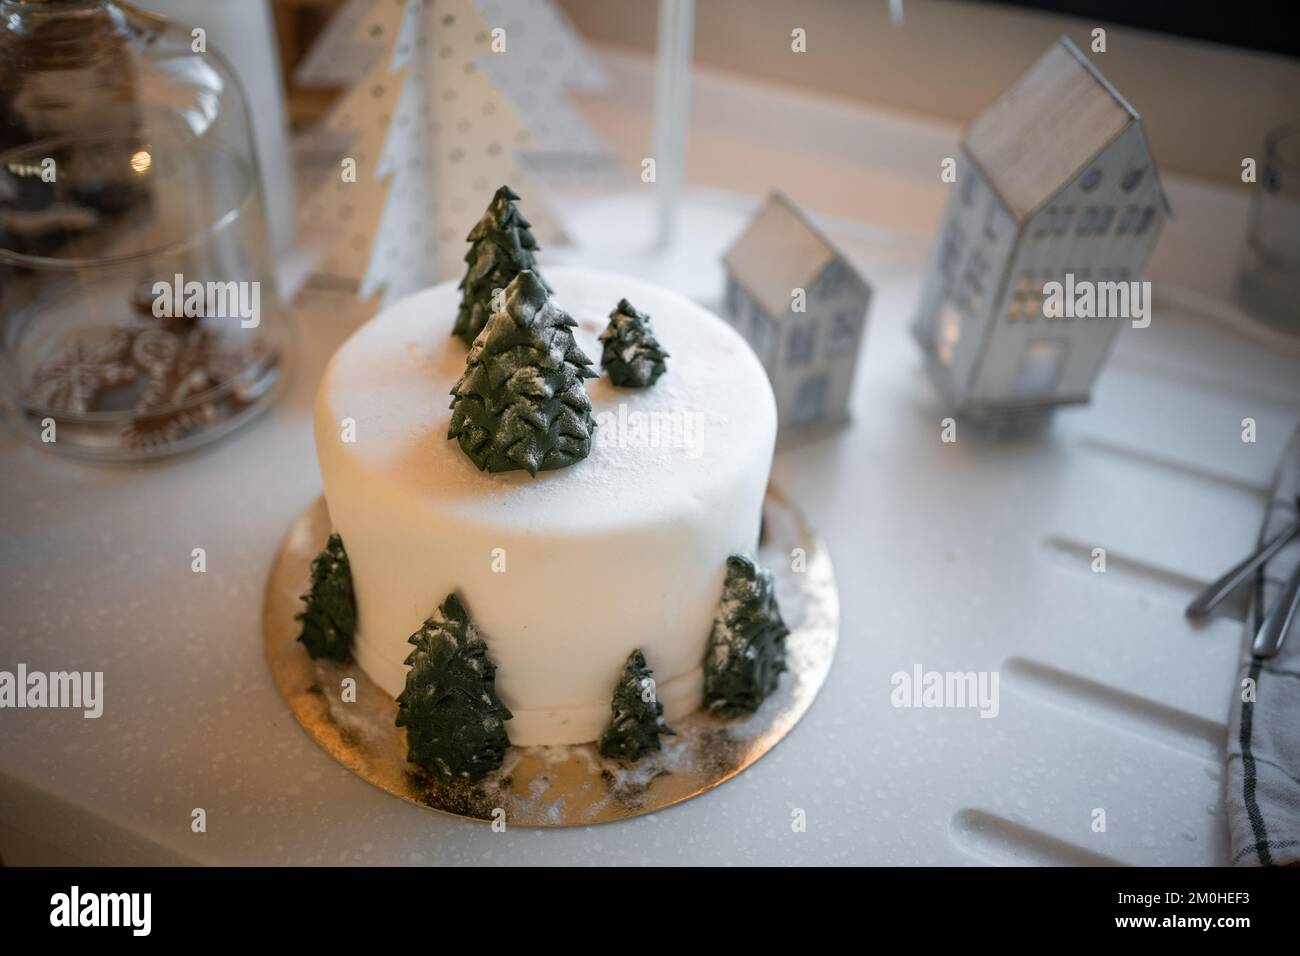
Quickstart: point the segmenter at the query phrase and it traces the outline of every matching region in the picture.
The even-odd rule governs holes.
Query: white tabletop
[[[364,313],[341,296],[307,292],[297,308],[301,346],[291,391],[268,415],[205,452],[155,467],[101,469],[58,458],[6,434],[0,438],[0,486],[4,487],[0,587],[0,668],[104,670],[106,705],[98,721],[62,710],[0,711],[0,852],[7,862],[400,863],[1223,863],[1227,855],[1220,765],[1242,625],[1227,617],[1193,629],[1180,612],[1188,596],[1252,546],[1275,458],[1300,415],[1300,362],[1160,299],[1149,330],[1124,329],[1090,407],[1061,413],[1045,435],[1003,443],[961,429],[954,445],[940,442],[941,411],[908,330],[933,218],[945,195],[936,181],[907,187],[927,197],[919,226],[888,231],[828,218],[822,222],[876,286],[848,429],[778,453],[773,475],[826,537],[839,578],[844,626],[834,670],[809,714],[775,750],[722,788],[659,814],[594,829],[500,832],[409,805],[370,786],[336,763],[300,730],[272,683],[261,653],[261,589],[282,533],[321,489],[311,439],[310,401],[324,361]],[[643,275],[716,305],[722,286],[717,258],[758,199],[697,189],[682,212],[683,240],[667,254],[648,254],[634,233],[607,242],[608,224],[651,221],[646,193],[572,199],[566,216],[580,246],[550,258]],[[890,706],[891,676],[919,665],[926,670],[997,671],[1001,689],[999,714]],[[1194,217],[1241,204],[1211,191],[1171,184],[1175,212]],[[911,148],[950,143],[956,132],[919,128]],[[191,572],[192,548],[206,548],[208,572]],[[1258,442],[1241,442],[1242,418],[1257,420]],[[1094,547],[1107,549],[1107,573],[1090,570]],[[207,832],[191,832],[192,810],[206,810]],[[806,811],[806,833],[791,828],[793,810]],[[1094,832],[1095,809],[1106,810],[1106,832]]]

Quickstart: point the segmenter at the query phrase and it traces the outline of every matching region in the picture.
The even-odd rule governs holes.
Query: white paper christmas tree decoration
[[[347,0],[331,18],[293,72],[293,81],[296,86],[312,88],[350,86],[369,71],[388,51],[385,45],[367,34],[362,29],[375,6],[384,0]]]
[[[381,30],[370,31],[372,10],[384,0],[348,0],[332,18],[294,71],[293,81],[296,86],[310,88],[330,87],[353,88],[377,64],[392,53],[392,37]],[[295,136],[294,146],[300,193],[309,197],[327,177],[337,172],[337,163],[355,137],[354,132],[331,126],[328,119]]]
[[[385,203],[358,292],[363,299],[382,291],[386,304],[436,282],[439,278],[436,179],[431,175],[437,117],[432,82],[429,4],[408,0],[391,68],[405,71],[405,79],[380,158],[376,175],[387,183]]]
[[[357,182],[329,182],[309,206],[304,234],[344,232],[342,244],[333,241],[316,268],[317,275],[355,284],[363,299],[382,291],[385,302],[463,272],[466,237],[501,184],[509,184],[524,197],[523,210],[542,246],[566,242],[562,229],[520,164],[520,151],[537,147],[537,141],[480,65],[491,52],[491,29],[471,0],[377,0],[356,34],[374,43],[375,32],[391,31],[398,39],[326,121],[328,129],[360,134],[344,151],[357,154]],[[364,102],[362,90],[378,83],[396,101],[375,106],[359,125],[351,108]],[[400,96],[391,88],[400,80]]]
[[[518,152],[534,147],[537,141],[480,66],[481,58],[491,54],[491,29],[470,0],[434,0],[426,5],[426,16],[431,17],[431,77],[434,150],[428,167],[435,182],[439,275],[446,279],[463,273],[466,237],[500,186],[508,183],[523,197],[521,209],[532,224],[533,233],[543,247],[567,242],[563,230],[520,164]]]
[[[405,10],[405,0],[376,0],[358,26],[356,35],[382,47],[384,52],[358,83],[332,108],[322,124],[328,135],[343,141],[343,153],[323,183],[304,204],[299,233],[302,248],[313,261],[315,274],[329,282],[354,287],[361,283],[386,200],[387,186],[378,173],[381,153],[405,78],[403,69],[391,70],[394,61],[401,62],[404,56],[398,52],[399,30]]]
[[[568,20],[552,3],[536,0],[475,0],[479,10],[494,31],[502,31],[493,38],[498,49],[480,59],[480,65],[506,97],[535,138],[536,145],[519,153],[527,171],[540,175],[567,177],[616,174],[616,156],[568,100],[571,90],[601,91],[607,84],[607,77]]]
[[[608,83],[605,73],[567,17],[549,0],[474,0],[480,12],[491,26],[505,28],[510,37],[522,40],[530,52],[524,57],[528,61],[540,61],[547,74],[560,86],[590,90],[602,90]]]

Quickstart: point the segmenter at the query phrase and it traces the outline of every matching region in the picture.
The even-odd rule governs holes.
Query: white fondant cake
[[[616,389],[605,376],[585,382],[597,423],[591,455],[573,466],[537,474],[480,472],[448,433],[450,391],[465,368],[467,349],[450,335],[460,297],[453,281],[398,302],[358,330],[336,353],[325,372],[315,407],[316,445],[329,512],[350,559],[359,618],[353,654],[369,676],[393,696],[404,689],[408,638],[453,590],[459,593],[497,665],[496,691],[515,716],[505,724],[512,745],[569,744],[595,740],[609,720],[611,695],[629,652],[640,647],[653,671],[669,722],[701,706],[703,655],[722,589],[727,555],[755,549],[776,433],[775,405],[767,377],[747,344],[722,320],[674,293],[628,278],[583,269],[545,269],[556,303],[579,322],[574,337],[599,370],[599,334],[621,297],[650,315],[655,335],[669,354],[666,373],[650,389]]]

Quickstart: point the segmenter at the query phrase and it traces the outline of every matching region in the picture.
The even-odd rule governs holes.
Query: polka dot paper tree
[[[405,79],[379,162],[378,176],[388,183],[386,200],[359,290],[363,299],[382,291],[386,304],[438,281],[438,265],[436,181],[430,174],[435,140],[436,117],[431,82],[431,32],[428,2],[408,1],[395,56],[405,68]]]
[[[330,248],[315,270],[319,278],[355,283],[363,299],[382,291],[386,303],[432,283],[457,276],[463,269],[467,235],[501,183],[511,182],[530,196],[529,217],[542,247],[567,241],[557,221],[520,167],[519,151],[535,145],[535,139],[479,65],[481,58],[492,54],[492,31],[471,0],[377,0],[361,30],[392,31],[391,53],[382,58],[326,122],[351,121],[360,135],[351,149],[356,159],[356,181],[329,182],[310,206],[304,235],[324,237]],[[366,89],[380,86],[396,100],[368,111],[360,122],[349,106]]]
[[[400,29],[406,9],[405,0],[376,0],[358,27],[358,42],[377,46],[383,51],[368,71],[326,116],[318,142],[327,139],[341,144],[342,154],[324,181],[304,204],[299,231],[303,248],[314,262],[314,271],[330,285],[360,286],[387,198],[387,185],[379,174],[381,153],[405,78],[404,59],[397,51]]]
[[[607,87],[607,77],[595,57],[558,7],[544,0],[475,0],[476,6],[494,30],[501,30],[500,50],[480,58],[479,63],[511,104],[536,141],[519,155],[526,171],[551,179],[580,178],[587,183],[593,175],[615,176],[619,169],[617,157],[570,101],[572,91],[598,91]]]
[[[293,81],[296,86],[317,88],[351,86],[361,77],[365,75],[386,52],[384,44],[361,29],[376,6],[386,0],[347,0],[329,21],[293,71]]]
[[[528,216],[538,242],[544,248],[568,241],[556,218],[519,164],[519,151],[535,147],[537,140],[479,64],[480,59],[492,53],[492,28],[470,0],[436,0],[426,6],[426,16],[431,17],[431,83],[434,146],[430,171],[435,183],[439,277],[455,277],[462,271],[466,237],[502,183],[509,183],[529,199]]]

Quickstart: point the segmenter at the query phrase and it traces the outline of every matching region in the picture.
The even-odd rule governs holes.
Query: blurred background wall
[[[886,0],[697,0],[695,64],[963,125],[989,105],[1062,32],[1088,51],[1093,27],[1106,28],[1107,53],[1089,55],[1143,116],[1157,161],[1166,169],[1239,186],[1243,144],[1261,144],[1268,128],[1300,117],[1300,59],[1144,30],[1103,21],[971,0],[904,0],[904,27],[892,26]],[[657,3],[621,0],[557,0],[590,42],[653,54]],[[1270,14],[1259,14],[1259,6],[1223,4],[1216,15],[1225,18],[1263,17],[1248,24],[1256,36],[1289,29],[1280,19],[1283,3]],[[804,28],[810,56],[790,52],[790,30]]]

